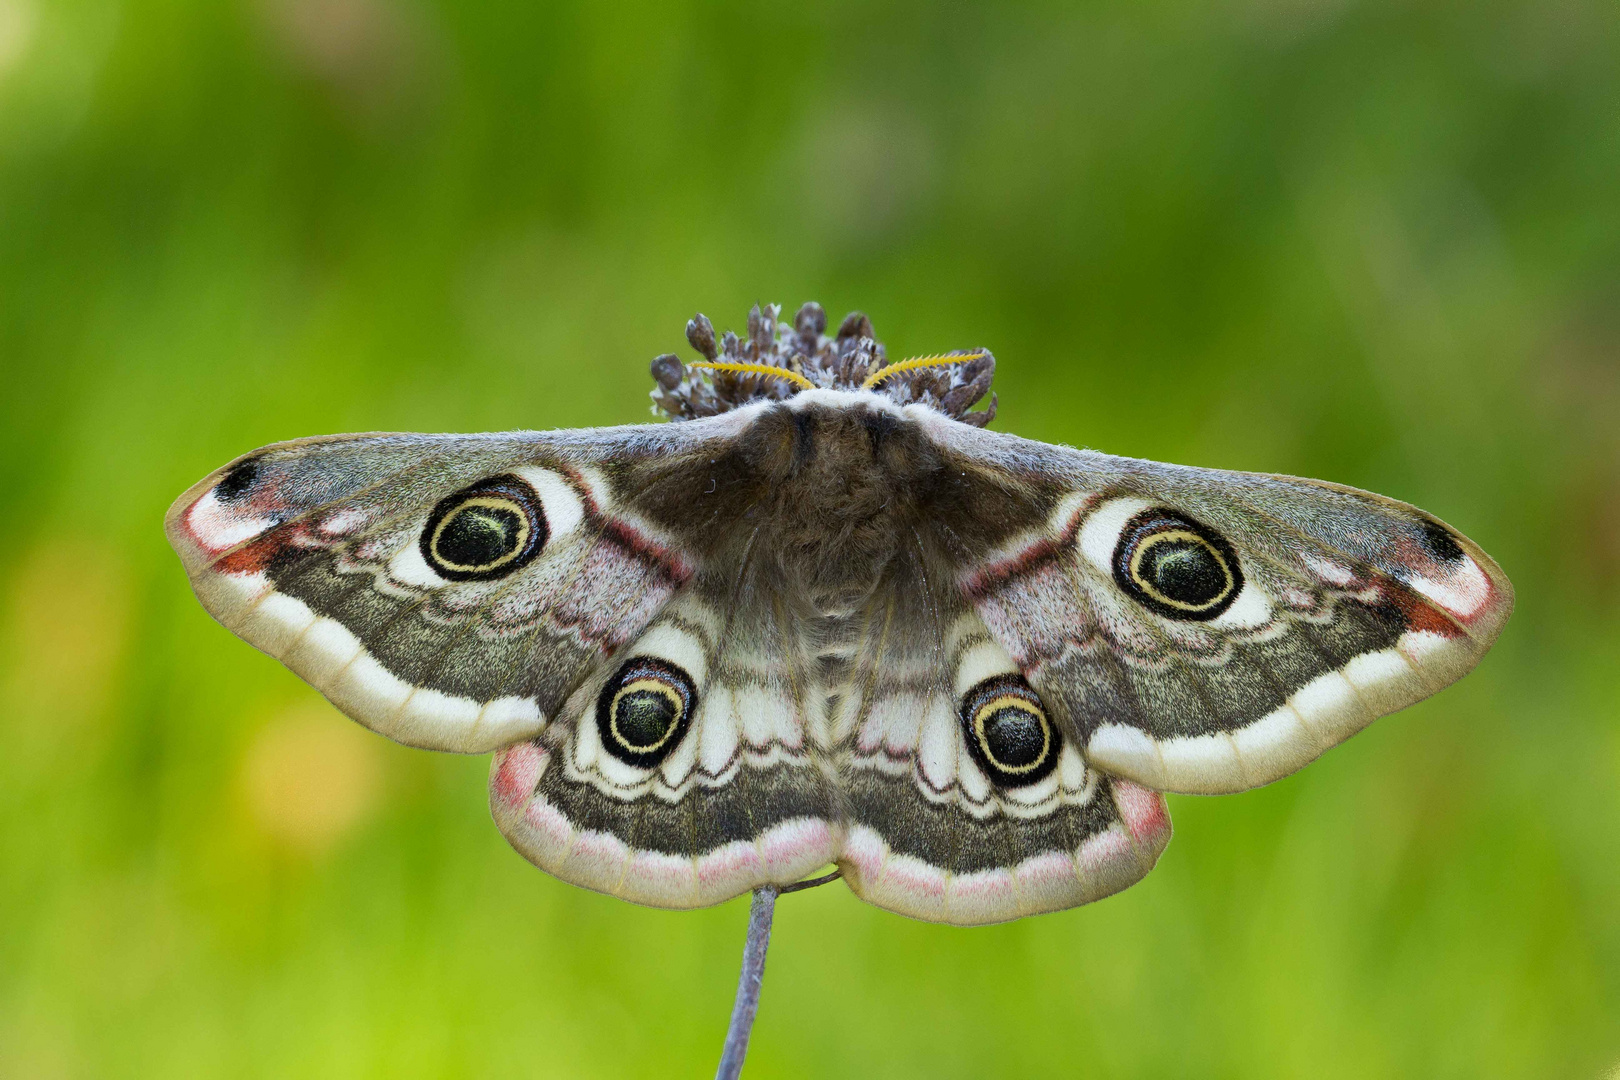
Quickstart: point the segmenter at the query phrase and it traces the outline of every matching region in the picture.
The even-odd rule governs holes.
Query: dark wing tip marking
[[[1448,564],[1455,564],[1461,562],[1465,554],[1464,550],[1449,530],[1436,521],[1428,520],[1421,525],[1424,542],[1429,551],[1438,561]]]
[[[259,475],[261,457],[253,456],[240,461],[229,469],[213,489],[218,498],[227,502],[233,502],[246,493],[256,481]]]

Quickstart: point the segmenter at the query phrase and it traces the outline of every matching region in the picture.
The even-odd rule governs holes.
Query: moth
[[[360,724],[413,747],[494,755],[489,792],[494,819],[515,849],[557,878],[639,903],[677,909],[709,905],[834,864],[861,899],[917,919],[977,925],[1084,904],[1134,884],[1153,867],[1171,835],[1164,794],[1240,792],[1289,774],[1373,721],[1443,689],[1473,667],[1498,636],[1514,605],[1509,579],[1477,545],[1433,516],[1389,498],[1318,480],[1177,466],[1034,442],[991,430],[993,356],[984,349],[891,364],[862,314],[829,333],[821,307],[807,303],[789,325],[775,305],[751,312],[746,337],[716,334],[701,314],[686,329],[702,361],[654,360],[654,406],[669,422],[595,429],[474,435],[362,434],[279,442],[236,459],[180,496],[165,524],[201,604],[230,630],[284,663]]]

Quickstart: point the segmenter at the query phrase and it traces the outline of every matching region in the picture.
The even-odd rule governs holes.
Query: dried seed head
[[[888,362],[870,319],[858,310],[845,317],[833,339],[826,336],[827,320],[823,307],[811,301],[798,309],[791,326],[780,321],[780,305],[757,305],[749,312],[744,339],[729,330],[718,338],[708,318],[698,313],[686,324],[687,341],[707,361],[755,365],[797,373],[818,387],[856,391]],[[653,390],[654,412],[678,421],[711,416],[760,400],[784,400],[798,392],[803,383],[757,371],[711,371],[688,368],[672,353],[654,359],[651,371],[659,389]],[[877,383],[872,390],[899,404],[919,403],[974,426],[983,426],[995,415],[996,401],[992,393],[987,410],[971,413],[966,411],[989,391],[995,360],[986,350],[974,350],[978,357],[900,370]]]
[[[658,385],[665,390],[676,390],[685,374],[684,366],[675,354],[662,354],[652,361],[651,372]]]
[[[712,324],[704,314],[698,313],[687,323],[686,332],[687,340],[694,349],[707,359],[714,360],[718,355],[714,330]]]
[[[837,338],[841,341],[853,338],[875,338],[875,332],[872,322],[863,312],[855,311],[847,315],[839,327]]]
[[[817,302],[811,301],[801,306],[794,319],[795,328],[799,335],[813,339],[825,332],[827,322],[825,310]]]

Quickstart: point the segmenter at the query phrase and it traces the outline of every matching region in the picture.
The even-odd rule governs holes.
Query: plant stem
[[[784,886],[765,885],[753,890],[740,978],[729,1025],[716,1075],[716,1080],[737,1080],[741,1073],[760,999],[766,957],[769,946],[776,901],[779,895],[825,884],[840,877],[838,870],[824,876]]]
[[[715,1080],[735,1080],[740,1076],[758,1007],[778,888],[767,884],[753,891],[741,973],[731,1018]]]

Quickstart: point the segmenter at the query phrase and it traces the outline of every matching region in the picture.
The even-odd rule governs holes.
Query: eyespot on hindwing
[[[1037,694],[1019,674],[994,675],[973,686],[963,697],[960,712],[964,740],[971,757],[990,780],[1003,787],[1018,787],[1038,782],[1055,768],[1061,748],[1061,736],[1045,711]]]
[[[603,688],[597,699],[596,716],[599,741],[608,752],[627,764],[649,768],[657,765],[675,749],[687,732],[697,703],[697,692],[691,676],[681,667],[659,658],[646,656],[628,659]]]

